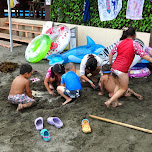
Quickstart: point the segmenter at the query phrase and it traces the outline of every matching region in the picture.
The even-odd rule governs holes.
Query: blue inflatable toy
[[[86,54],[92,54],[90,53],[94,54],[99,55],[100,52],[105,49],[105,47],[99,44],[95,44],[95,43],[88,35],[87,38],[87,45],[77,47],[65,52],[61,54],[53,54],[48,56],[47,58],[49,61],[49,65],[60,64],[71,62],[76,63],[81,63],[81,61]]]

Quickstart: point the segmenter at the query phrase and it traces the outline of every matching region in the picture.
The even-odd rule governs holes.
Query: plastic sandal
[[[37,117],[39,118],[35,119],[34,123],[36,128],[36,130],[42,130],[43,128],[43,118],[41,117]]]
[[[45,140],[43,141],[50,141],[51,137],[50,138],[50,134],[47,129],[42,129],[40,133],[41,137]]]
[[[55,127],[60,128],[63,126],[63,122],[57,117],[49,117],[47,120],[48,123],[55,126]]]
[[[91,128],[89,124],[89,120],[87,119],[83,119],[82,122],[82,130],[84,133],[88,133],[91,132]]]

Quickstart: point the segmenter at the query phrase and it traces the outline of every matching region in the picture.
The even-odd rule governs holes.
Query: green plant
[[[90,0],[90,15],[91,17],[89,21],[85,23],[83,23],[83,14],[84,0],[52,0],[51,11],[51,20],[55,22],[59,22],[73,24],[90,26],[106,28],[118,29],[122,29],[122,27],[127,26],[132,26],[136,28],[138,30],[136,31],[145,32],[150,32],[150,30],[152,27],[152,13],[151,15],[152,6],[151,2],[149,0],[145,0],[144,5],[143,11],[142,16],[143,14],[143,19],[141,20],[132,20],[126,19],[127,0],[122,0],[123,4],[122,3],[122,8],[118,15],[115,19],[111,21],[107,21],[101,22],[100,19],[98,9],[98,2],[99,1],[95,0],[96,1]]]

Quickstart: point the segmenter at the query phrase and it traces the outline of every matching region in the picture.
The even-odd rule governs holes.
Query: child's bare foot
[[[112,107],[114,108],[118,106],[121,106],[123,104],[117,101],[115,102],[113,102]]]
[[[98,95],[103,95],[103,93],[99,92],[98,91]]]
[[[70,98],[68,99],[63,103],[62,102],[63,107],[65,105],[73,99]]]
[[[105,104],[107,107],[108,109],[111,103],[109,100],[105,102]]]
[[[142,96],[138,94],[134,95],[140,100],[143,100],[143,96]]]
[[[15,111],[18,111],[22,109],[23,109],[23,104],[18,104],[17,110]]]

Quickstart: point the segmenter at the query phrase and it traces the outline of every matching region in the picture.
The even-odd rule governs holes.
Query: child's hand
[[[95,90],[95,86],[93,82],[91,82],[90,84]]]
[[[49,91],[49,94],[54,95],[55,95],[54,91]]]

